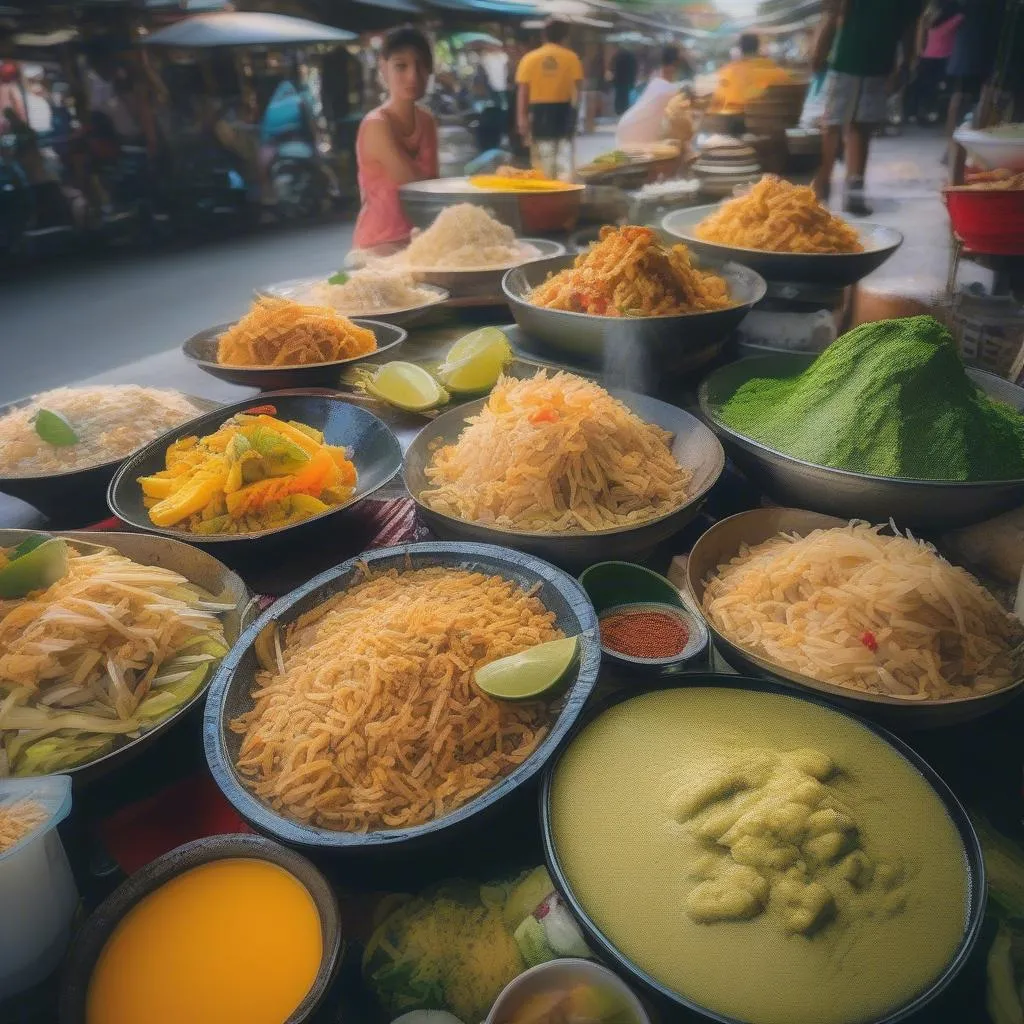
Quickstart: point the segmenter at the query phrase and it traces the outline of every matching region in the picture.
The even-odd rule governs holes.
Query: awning
[[[535,7],[527,3],[505,2],[501,0],[428,0],[430,6],[445,10],[480,16],[492,15],[497,16],[530,18],[538,16],[541,12]]]
[[[354,33],[299,18],[269,13],[245,12],[225,12],[192,16],[156,31],[140,41],[145,45],[185,48],[197,48],[326,44],[348,42],[357,38]]]
[[[360,5],[379,8],[385,10],[415,15],[422,14],[422,7],[411,0],[354,0]]]

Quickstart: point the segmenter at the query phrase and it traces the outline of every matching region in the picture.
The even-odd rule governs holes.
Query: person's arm
[[[822,71],[826,68],[829,56],[840,24],[842,9],[842,0],[827,0],[811,50],[811,66],[813,71],[818,72]]]
[[[519,82],[517,89],[517,129],[520,136],[524,142],[528,142],[530,133],[529,128],[529,86],[523,82]]]
[[[410,183],[421,179],[421,173],[411,158],[396,142],[390,127],[384,119],[375,117],[364,122],[360,129],[362,136],[362,152],[368,159],[380,164],[390,179],[400,184]]]
[[[440,178],[439,155],[439,148],[436,122],[432,114],[424,112],[428,120],[425,130],[425,144],[428,148],[429,164],[429,172],[432,179]]]
[[[900,50],[898,59],[889,81],[888,85],[890,93],[895,93],[904,85],[917,57],[918,22],[920,14],[919,10],[916,15],[910,17],[904,27],[900,43]]]

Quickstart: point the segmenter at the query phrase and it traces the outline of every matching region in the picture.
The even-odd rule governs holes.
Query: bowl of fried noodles
[[[763,298],[767,286],[757,273],[735,263],[705,262],[699,267],[683,245],[665,246],[656,231],[649,227],[602,227],[598,241],[575,257],[560,257],[529,264],[506,273],[502,286],[517,325],[534,341],[534,349],[585,369],[597,369],[639,390],[652,390],[656,382],[674,381],[710,363],[753,305]]]
[[[687,562],[687,589],[706,620],[717,648],[734,668],[809,690],[860,713],[900,726],[931,727],[977,718],[1015,699],[1024,684],[1024,628],[994,593],[962,567],[950,563],[932,545],[893,525],[874,525],[796,509],[772,508],[747,511],[719,521],[698,540]]]
[[[206,372],[228,382],[264,390],[291,388],[336,386],[343,370],[398,346],[407,338],[407,332],[394,325],[374,320],[347,317],[331,306],[323,304],[311,304],[282,296],[262,295],[256,298],[248,312],[235,323],[218,325],[200,332],[187,340],[182,349],[185,356]]]
[[[257,829],[289,844],[347,851],[402,852],[490,815],[500,803],[537,775],[577,719],[596,682],[600,661],[596,613],[578,581],[542,560],[492,545],[427,542],[369,551],[319,575],[269,608],[238,640],[212,683],[204,720],[206,756],[216,782],[233,805]],[[577,654],[556,692],[531,701],[505,701],[490,696],[477,687],[473,676],[480,666],[561,637],[578,637]]]
[[[892,228],[866,223],[851,225],[820,203],[810,187],[794,185],[773,175],[767,175],[747,190],[720,204],[694,207],[673,211],[663,218],[661,226],[666,234],[685,243],[694,252],[710,259],[736,260],[771,281],[823,284],[842,287],[854,284],[881,266],[903,242],[902,233]]]
[[[712,432],[694,416],[655,398],[627,392],[610,393],[596,383],[567,372],[542,370],[529,379],[501,378],[488,398],[468,403],[438,417],[419,433],[404,456],[404,483],[433,533],[441,538],[495,543],[526,551],[575,570],[605,559],[612,548],[619,558],[637,560],[680,530],[694,515],[724,469],[724,452]]]

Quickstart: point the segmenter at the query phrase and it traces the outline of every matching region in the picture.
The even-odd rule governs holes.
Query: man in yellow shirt
[[[516,73],[517,93],[517,125],[520,135],[529,141],[533,165],[550,178],[573,173],[573,137],[575,133],[576,107],[584,76],[581,62],[576,53],[562,45],[568,36],[568,25],[552,19],[544,28],[544,44],[523,56]]]
[[[790,79],[789,74],[772,60],[759,55],[759,37],[754,34],[743,34],[739,41],[741,58],[726,65],[719,71],[718,84],[709,107],[710,112],[734,115],[742,115],[748,103],[759,95],[771,85],[787,83]]]

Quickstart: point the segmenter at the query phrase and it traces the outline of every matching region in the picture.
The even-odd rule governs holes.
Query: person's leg
[[[822,148],[821,163],[813,181],[812,186],[819,199],[825,202],[829,199],[831,188],[831,178],[839,153],[842,131],[841,126],[837,124],[822,124]]]
[[[821,164],[812,184],[816,194],[820,200],[827,201],[831,191],[831,180],[835,164],[839,154],[843,124],[847,122],[852,94],[851,90],[855,81],[852,76],[830,71],[827,75],[823,86],[825,97],[824,109],[821,120],[822,138],[822,153]]]
[[[844,193],[844,211],[857,216],[869,216],[872,212],[864,200],[864,185],[871,138],[876,125],[853,122],[846,129],[846,175]]]

